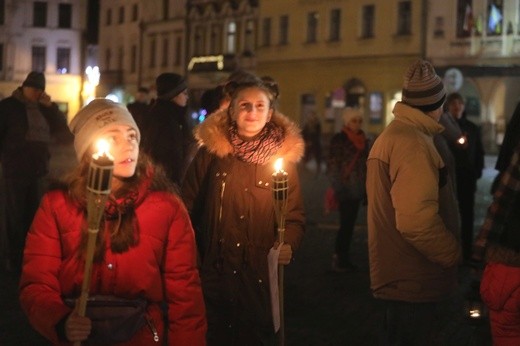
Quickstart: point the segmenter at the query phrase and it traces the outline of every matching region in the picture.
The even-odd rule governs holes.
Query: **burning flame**
[[[459,144],[463,145],[465,143],[466,139],[464,136],[462,136],[457,140]]]
[[[95,159],[100,157],[105,156],[113,160],[113,158],[109,152],[110,146],[109,142],[107,140],[103,139],[99,139],[95,144],[97,151],[94,155]]]
[[[275,161],[275,165],[274,165],[276,172],[279,172],[283,170],[282,167],[283,169],[283,158],[279,158]]]

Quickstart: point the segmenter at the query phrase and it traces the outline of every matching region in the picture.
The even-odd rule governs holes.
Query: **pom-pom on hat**
[[[126,125],[131,127],[137,131],[138,138],[140,138],[140,132],[132,116],[126,107],[120,104],[104,98],[99,98],[93,100],[79,111],[72,120],[69,125],[69,129],[75,135],[74,144],[77,158],[80,160],[89,147],[106,127],[113,124],[120,125]]]
[[[432,111],[437,109],[442,106],[446,98],[446,92],[441,78],[437,75],[433,66],[428,61],[422,60],[417,60],[409,67],[404,77],[404,82],[402,92],[402,101],[410,106],[417,108],[424,112]]]
[[[32,87],[36,89],[43,90],[41,91],[45,90],[45,85],[46,83],[44,74],[40,72],[33,71],[28,74],[26,78],[22,84],[23,87]]]
[[[187,85],[185,79],[181,75],[174,73],[161,73],[156,79],[156,86],[157,94],[158,98],[166,100],[170,100],[174,97],[181,93],[183,90],[187,89]]]

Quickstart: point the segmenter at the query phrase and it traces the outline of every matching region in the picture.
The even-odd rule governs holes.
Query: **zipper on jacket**
[[[221,185],[220,194],[220,198],[219,217],[219,223],[221,222],[223,210],[223,201],[224,193],[226,185],[225,176],[226,178],[226,173],[224,173],[222,174],[223,178]]]
[[[145,316],[146,320],[147,323],[150,329],[153,334],[153,338],[154,342],[158,343],[159,341],[159,336],[156,328],[151,319],[147,316]]]

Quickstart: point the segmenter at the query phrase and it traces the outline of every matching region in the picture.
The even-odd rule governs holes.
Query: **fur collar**
[[[229,121],[227,109],[219,110],[212,114],[203,122],[196,127],[194,131],[195,138],[200,146],[205,146],[210,153],[222,158],[233,153],[233,147],[230,142],[228,133]],[[275,111],[272,116],[271,121],[284,130],[284,138],[282,146],[276,155],[284,157],[284,159],[290,162],[296,163],[302,158],[304,151],[304,142],[301,136],[299,127],[288,118],[279,112]]]

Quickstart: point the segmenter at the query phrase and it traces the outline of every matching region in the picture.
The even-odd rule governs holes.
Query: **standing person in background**
[[[493,182],[491,190],[492,195],[495,192],[502,175],[508,167],[511,161],[512,156],[516,147],[520,142],[520,101],[516,107],[510,120],[507,125],[503,141],[500,147],[500,149],[495,167],[498,173]]]
[[[43,73],[33,71],[28,74],[22,85],[13,92],[11,96],[0,102],[0,160],[2,165],[4,189],[6,225],[10,263],[7,269],[19,273],[21,266],[22,256],[26,235],[45,189],[45,178],[48,173],[50,156],[49,145],[53,139],[61,143],[71,143],[73,138],[68,130],[66,117],[51,100],[50,96],[45,91],[45,77]]]
[[[485,260],[486,264],[481,281],[480,290],[482,301],[489,307],[491,331],[493,339],[493,345],[499,346],[520,345],[520,208],[520,145],[517,144],[516,149],[510,152],[511,158],[507,169],[503,171],[498,182],[492,203],[489,207],[485,221],[476,238],[473,250],[473,260],[480,261]]]
[[[382,324],[382,345],[411,345],[418,346],[443,344],[439,339],[439,322],[449,317],[441,315],[439,304],[454,292],[457,284],[457,270],[461,254],[456,232],[457,224],[451,215],[442,213],[447,210],[441,207],[448,199],[454,199],[454,195],[447,170],[433,143],[433,136],[444,129],[438,124],[446,94],[442,81],[430,63],[424,60],[416,60],[408,69],[404,77],[402,101],[397,103],[393,110],[395,118],[374,142],[367,161],[368,237],[371,289],[374,297],[383,301],[386,306],[385,320]]]
[[[179,185],[193,154],[194,143],[190,125],[187,118],[187,111],[188,93],[186,81],[182,76],[174,73],[163,73],[156,78],[157,99],[152,105],[148,115],[144,120],[142,128],[143,139],[141,145],[142,150],[150,156],[155,163],[161,165],[164,169],[169,179],[173,182]]]
[[[448,112],[457,122],[462,132],[464,143],[463,145],[457,142],[450,143],[451,148],[455,159],[455,167],[457,180],[456,184],[461,223],[461,235],[463,258],[467,261],[471,259],[472,246],[473,242],[474,214],[475,195],[477,187],[477,180],[481,177],[484,166],[484,151],[479,127],[467,119],[464,111],[465,105],[463,97],[457,93],[453,93],[447,96],[446,105]]]
[[[146,117],[150,107],[149,103],[150,101],[150,95],[149,97],[150,92],[148,88],[144,87],[139,87],[137,92],[135,96],[135,100],[127,105],[127,107],[136,122],[137,126],[142,129],[143,123],[143,119]]]
[[[187,211],[173,185],[159,168],[155,167],[146,156],[139,152],[139,130],[126,107],[106,99],[95,99],[79,111],[70,123],[70,127],[75,136],[74,144],[79,164],[63,182],[45,195],[28,234],[20,287],[20,303],[32,326],[55,345],[88,340],[94,345],[140,345],[170,345],[205,345],[206,318],[204,304],[196,262],[196,248],[194,234]],[[105,313],[116,312],[121,305],[124,318],[103,320],[104,315],[97,316],[101,322],[89,318],[80,316],[65,300],[75,300],[80,294],[83,281],[88,232],[87,227],[87,180],[96,142],[104,138],[109,144],[114,166],[110,194],[101,220],[92,269],[92,280],[89,293],[99,303],[109,300],[119,304],[105,306]],[[98,326],[102,321],[121,328],[108,330],[103,334],[110,339],[90,339],[102,334]],[[144,310],[137,315],[128,316],[125,311],[144,304]]]
[[[333,270],[339,272],[352,271],[358,269],[351,261],[350,254],[351,242],[361,201],[366,199],[365,189],[366,175],[366,162],[369,150],[369,143],[362,129],[363,116],[358,109],[347,107],[343,112],[343,120],[344,126],[341,132],[334,135],[331,140],[330,151],[327,162],[327,173],[330,178],[338,204],[338,208],[340,219],[340,226],[336,237],[335,252],[333,259]]]
[[[277,111],[274,106],[278,90],[277,86],[254,77],[226,84],[226,94],[230,96],[231,103],[228,107],[214,113],[196,128],[195,135],[201,146],[189,169],[183,184],[183,197],[189,211],[196,233],[201,262],[201,276],[208,317],[208,345],[276,345],[271,305],[267,256],[271,249],[280,247],[277,241],[277,228],[271,183],[275,159],[283,158],[283,168],[288,174],[288,202],[286,219],[285,242],[281,245],[278,263],[285,265],[289,264],[303,237],[305,220],[296,162],[303,156],[304,146],[298,126]]]
[[[322,154],[321,137],[322,133],[320,120],[317,116],[316,112],[311,111],[306,120],[302,130],[302,135],[305,142],[305,148],[304,163],[306,163],[313,157],[316,162],[316,172],[318,175],[321,171],[321,162]]]

